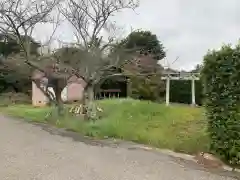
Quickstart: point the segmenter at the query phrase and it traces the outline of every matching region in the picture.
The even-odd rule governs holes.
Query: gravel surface
[[[31,124],[1,116],[0,117],[0,180],[224,180],[234,180],[230,173],[211,173],[204,170],[190,162],[184,162],[163,153],[146,151],[139,149],[133,149],[126,147],[129,145],[121,146],[114,146],[89,140],[84,140],[84,138],[68,137],[64,136],[59,130],[54,130],[50,131],[45,128]]]

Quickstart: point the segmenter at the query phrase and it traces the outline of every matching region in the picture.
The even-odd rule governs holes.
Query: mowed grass
[[[103,118],[95,122],[87,122],[71,116],[67,115],[58,120],[54,119],[49,121],[45,120],[46,113],[52,110],[49,108],[35,108],[29,105],[15,105],[0,109],[2,112],[16,117],[20,117],[30,121],[45,123],[50,123],[56,125],[57,127],[64,128],[89,136],[97,138],[115,138],[127,140],[150,145],[156,147],[170,149],[179,152],[183,152],[192,154],[201,151],[208,151],[208,146],[209,142],[207,133],[206,132],[206,122],[203,108],[192,107],[185,105],[172,105],[167,107],[163,104],[159,104],[151,102],[128,99],[113,99],[109,100],[103,100],[97,102],[103,110]]]

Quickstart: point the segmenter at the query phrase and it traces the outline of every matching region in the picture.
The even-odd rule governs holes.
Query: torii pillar
[[[169,106],[170,96],[170,77],[167,77],[166,80],[166,105]]]
[[[191,86],[192,94],[191,92],[192,98],[192,106],[196,106],[195,93],[195,81],[194,77],[191,81]]]

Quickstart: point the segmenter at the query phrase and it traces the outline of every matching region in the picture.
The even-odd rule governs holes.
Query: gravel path
[[[117,147],[113,147],[109,145],[103,145],[88,141],[68,137],[64,137],[58,133],[46,131],[42,127],[0,116],[0,180],[224,180],[235,180],[227,175],[222,176],[218,174],[204,171],[188,162],[181,162],[163,153],[150,152],[138,149],[133,149],[122,146]]]

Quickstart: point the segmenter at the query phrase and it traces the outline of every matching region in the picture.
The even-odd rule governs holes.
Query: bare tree
[[[116,38],[116,25],[111,21],[111,17],[115,15],[122,10],[129,9],[133,10],[138,7],[138,0],[67,0],[67,2],[60,5],[59,9],[68,22],[72,25],[77,42],[76,44],[78,49],[74,53],[70,66],[74,68],[74,73],[79,77],[83,79],[86,83],[84,97],[84,103],[86,106],[86,111],[89,118],[96,118],[96,108],[93,102],[94,96],[94,88],[107,78],[115,76],[122,76],[123,74],[122,68],[127,60],[131,59],[130,54],[126,52],[126,50],[118,48],[113,48],[114,42]],[[104,31],[107,37],[103,37]]]
[[[52,34],[49,39],[46,43],[50,43],[53,36],[59,24],[59,13],[54,19],[53,13],[54,9],[61,0],[4,0],[0,2],[0,32],[6,36],[9,36],[13,39],[18,43],[22,50],[23,63],[27,64],[31,70],[29,75],[31,78],[33,70],[37,70],[38,72],[42,73],[42,77],[46,77],[48,80],[45,85],[48,87],[52,86],[55,92],[55,99],[52,99],[53,95],[48,90],[48,88],[45,89],[41,87],[39,79],[32,79],[36,84],[44,93],[48,98],[50,100],[55,100],[55,104],[61,107],[61,91],[66,85],[65,79],[69,76],[65,73],[60,74],[59,67],[63,68],[59,62],[56,58],[50,55],[41,56],[37,57],[37,56],[31,54],[31,39],[34,31],[39,24],[44,24],[48,23],[55,24]],[[63,108],[59,108],[60,111]]]
[[[7,36],[11,36],[11,38],[17,41],[26,55],[26,58],[30,53],[30,43],[31,43],[30,39],[37,24],[48,23],[54,21],[51,16],[51,13],[56,6],[59,2],[59,0],[41,0],[43,1],[33,0],[28,1],[22,0],[4,0],[0,2],[0,31]]]
[[[85,48],[91,47],[92,45],[105,47],[109,45],[110,43],[114,41],[115,36],[114,35],[116,28],[110,18],[115,15],[119,12],[126,9],[134,9],[138,7],[138,0],[67,0],[67,3],[62,3],[60,7],[60,11],[68,21],[72,25],[74,29],[74,33],[79,44],[83,44]],[[107,42],[105,43],[102,42],[102,35],[103,31],[112,34],[108,38]]]
[[[70,62],[61,61],[57,55],[49,55],[38,58],[32,57],[30,53],[30,38],[36,25],[40,23],[52,22],[51,13],[54,8],[59,2],[59,0],[27,1],[15,0],[6,0],[0,4],[0,14],[1,18],[0,23],[0,28],[1,32],[16,39],[19,44],[22,48],[25,58],[24,62],[32,68],[41,72],[43,76],[48,78],[47,86],[52,86],[55,92],[56,103],[60,108],[62,103],[61,96],[61,92],[66,85],[66,80],[70,75],[74,74],[83,79],[86,83],[84,100],[87,108],[87,112],[92,113],[94,108],[92,104],[94,96],[94,87],[100,82],[109,77],[123,75],[121,69],[124,65],[126,60],[130,60],[129,53],[125,53],[125,50],[118,48],[114,48],[114,51],[111,51],[111,46],[114,41],[116,28],[109,18],[118,12],[125,9],[134,9],[138,6],[138,2],[131,0],[70,0],[64,1],[58,6],[60,11],[68,21],[74,27],[75,31],[74,32],[78,41],[77,46],[77,52],[73,52],[74,59]],[[102,31],[108,32],[109,35],[105,41],[102,35]],[[50,100],[51,95],[48,96]]]

